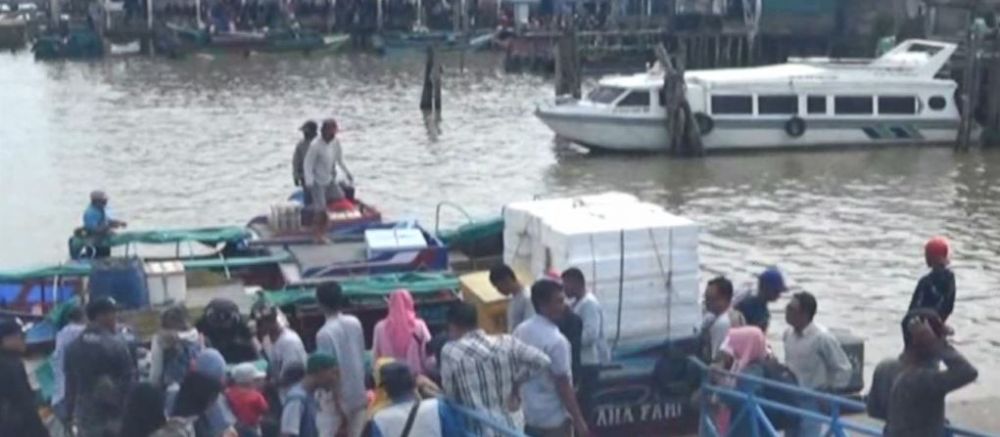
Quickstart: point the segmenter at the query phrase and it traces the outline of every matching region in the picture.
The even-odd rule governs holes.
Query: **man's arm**
[[[892,377],[885,374],[887,370],[881,363],[875,370],[873,375],[871,387],[866,399],[866,412],[870,417],[883,420],[887,419],[888,391],[891,386],[891,381],[886,382],[886,378]]]
[[[570,377],[571,373],[571,353],[568,340],[563,339],[556,346],[550,349],[550,355],[551,363],[549,367],[550,374],[555,384],[558,395],[564,406],[572,418],[573,426],[578,436],[585,437],[589,436],[589,431],[586,422],[577,402],[575,394]]]
[[[336,155],[335,157],[336,163],[343,171],[345,175],[349,181],[353,182],[353,177],[351,173],[348,169],[343,159],[343,151],[340,145],[339,140],[336,143]]]
[[[319,150],[311,144],[307,149],[303,162],[303,180],[308,187],[313,181],[314,170],[318,157]]]
[[[572,418],[574,428],[577,436],[589,436],[589,431],[586,422],[577,402],[575,393],[568,375],[553,375],[557,391],[560,398]]]
[[[831,379],[827,382],[832,386],[821,388],[829,390],[835,390],[844,388],[849,384],[852,373],[853,367],[848,357],[835,337],[832,334],[828,333],[821,337],[820,352],[826,366]]]
[[[924,277],[919,280],[911,298],[911,301],[908,308],[908,311],[911,311],[917,308],[921,301],[926,287],[926,277]]]
[[[525,379],[549,367],[553,363],[550,359],[544,352],[513,337],[510,338],[513,344],[512,348],[515,360],[519,367],[523,368],[524,372],[520,372],[523,379]],[[517,382],[522,383],[525,381],[518,381]]]
[[[937,351],[938,356],[944,363],[947,369],[942,372],[936,372],[930,373],[925,387],[934,393],[942,395],[958,389],[974,381],[978,378],[978,371],[968,360],[949,344],[942,339]]]
[[[293,399],[286,402],[286,404],[282,410],[280,426],[281,437],[297,437],[300,432],[300,423],[302,415],[302,404],[303,400],[299,399]]]
[[[589,301],[581,309],[580,317],[582,320],[581,347],[584,349],[592,348],[600,339],[601,318],[600,313],[600,309],[596,303]]]
[[[446,344],[443,349],[441,355],[441,364],[440,362],[442,388],[446,396],[455,399],[460,399],[459,392],[459,384],[457,378],[457,369],[455,369],[455,361],[452,356],[454,344]]]
[[[946,322],[953,311],[956,294],[956,286],[955,279],[953,274],[949,274],[947,282],[945,285],[944,296],[943,295],[944,301],[942,304],[941,315],[942,322]]]

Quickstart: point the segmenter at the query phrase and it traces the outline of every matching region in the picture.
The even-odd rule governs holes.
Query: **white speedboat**
[[[686,96],[699,127],[705,150],[824,147],[873,144],[943,144],[955,141],[960,118],[955,98],[956,82],[935,77],[957,48],[954,44],[925,40],[907,40],[877,59],[851,60],[820,58],[790,58],[786,64],[746,68],[689,71],[685,73]],[[536,115],[558,135],[586,147],[622,151],[664,151],[669,147],[662,93],[663,71],[655,64],[648,72],[634,75],[606,77],[583,99],[558,98],[537,108]]]

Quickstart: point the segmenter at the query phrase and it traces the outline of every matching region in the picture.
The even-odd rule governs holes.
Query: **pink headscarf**
[[[394,353],[391,355],[402,357],[407,353],[408,347],[414,340],[414,335],[417,330],[418,321],[413,300],[409,291],[405,289],[398,289],[391,293],[389,299],[388,314],[385,320],[385,327],[389,341],[389,350]]]
[[[738,373],[750,365],[766,358],[768,354],[765,336],[759,328],[754,326],[745,326],[730,329],[720,349],[730,355],[734,358],[733,366],[730,370],[735,373]]]

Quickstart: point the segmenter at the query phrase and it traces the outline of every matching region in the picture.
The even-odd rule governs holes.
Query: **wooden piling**
[[[664,77],[663,94],[666,117],[665,121],[668,133],[668,150],[672,155],[685,157],[702,156],[704,152],[701,140],[701,133],[695,121],[689,105],[686,99],[686,89],[683,66],[675,66],[664,46],[660,44],[655,49],[656,56],[664,71]]]
[[[575,98],[580,98],[581,94],[581,86],[579,53],[577,45],[575,30],[572,25],[568,25],[564,30],[557,43],[555,57],[555,92],[557,96],[566,95],[571,95]]]
[[[420,105],[420,109],[424,111],[433,111],[437,113],[441,113],[441,97],[442,67],[439,65],[435,48],[432,46],[427,48],[427,57],[425,67],[425,73]]]
[[[955,150],[964,151],[968,150],[971,142],[971,132],[973,127],[975,110],[978,106],[979,58],[978,54],[980,38],[977,32],[970,31],[967,41],[965,65],[963,75],[963,93],[962,118],[959,126],[958,137],[955,144]]]

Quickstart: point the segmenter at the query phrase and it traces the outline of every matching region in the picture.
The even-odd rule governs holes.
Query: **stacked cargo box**
[[[561,271],[574,266],[581,269],[586,277],[589,289],[594,292],[604,309],[606,338],[612,347],[619,350],[648,346],[696,334],[701,321],[698,286],[699,259],[697,250],[700,226],[691,220],[668,213],[662,207],[640,201],[633,196],[619,193],[608,193],[599,195],[516,203],[507,206],[504,211],[505,261],[517,270],[527,271],[537,278],[550,269]]]

